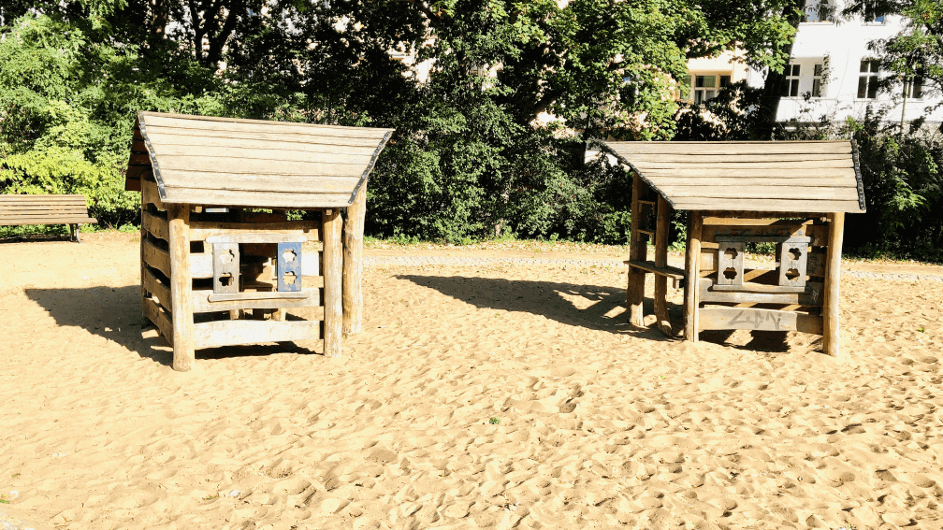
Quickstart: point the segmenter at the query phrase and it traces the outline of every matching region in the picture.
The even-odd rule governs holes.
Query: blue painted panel
[[[277,279],[278,277],[277,290],[280,292],[300,292],[302,289],[302,269],[301,265],[302,261],[302,243],[278,243],[277,268]],[[286,283],[286,274],[290,279],[293,274],[294,281],[291,283]]]

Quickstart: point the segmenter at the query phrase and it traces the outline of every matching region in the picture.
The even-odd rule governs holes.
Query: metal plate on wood
[[[239,293],[239,278],[240,260],[239,245],[236,243],[213,243],[213,289],[214,293]]]
[[[277,288],[278,292],[300,292],[302,287],[302,244],[293,242],[278,242],[277,267]]]

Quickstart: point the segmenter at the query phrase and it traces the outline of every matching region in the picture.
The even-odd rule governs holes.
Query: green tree
[[[732,4],[721,0],[574,0],[563,6],[554,1],[458,0],[361,2],[350,0],[311,3],[292,0],[159,0],[33,1],[12,0],[0,8],[3,24],[0,52],[6,58],[0,68],[0,143],[5,191],[79,190],[98,182],[88,193],[99,216],[118,224],[132,217],[131,197],[119,191],[135,111],[154,110],[312,122],[395,127],[398,131],[374,171],[370,199],[374,231],[458,240],[514,232],[535,236],[552,232],[589,238],[612,237],[627,225],[624,206],[607,173],[586,173],[581,137],[670,138],[676,129],[673,80],[685,75],[685,58],[711,55],[734,48],[745,50],[744,60],[774,67],[782,61],[778,43],[790,32],[787,20],[754,2]],[[429,81],[420,84],[400,62],[389,59],[394,49],[432,62]],[[536,118],[554,115],[550,123]]]

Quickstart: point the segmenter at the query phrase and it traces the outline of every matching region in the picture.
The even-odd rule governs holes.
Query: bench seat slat
[[[55,224],[75,225],[82,224],[97,224],[98,220],[89,216],[85,197],[81,195],[19,195],[9,194],[0,196],[0,226],[48,225]],[[80,242],[79,236],[76,229],[72,226],[72,236],[75,241]]]
[[[18,207],[16,208],[5,208],[0,205],[0,214],[11,215],[19,215],[17,214],[30,215],[40,213],[50,213],[58,215],[65,215],[75,213],[80,215],[87,214],[87,209],[83,207],[47,208],[32,208],[26,209]]]
[[[49,219],[12,219],[8,220],[0,217],[0,226],[11,226],[34,225],[61,224],[97,224],[97,220],[92,218]]]

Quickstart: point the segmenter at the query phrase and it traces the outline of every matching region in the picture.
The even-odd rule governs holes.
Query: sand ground
[[[842,278],[842,360],[821,355],[816,336],[709,332],[698,345],[665,339],[658,331],[630,329],[624,315],[625,272],[622,268],[496,263],[473,266],[376,266],[365,272],[366,317],[363,333],[346,339],[342,359],[324,359],[319,344],[280,344],[198,351],[196,369],[186,374],[170,370],[171,353],[153,330],[140,331],[138,247],[133,235],[89,234],[82,245],[65,242],[0,243],[0,500],[0,512],[40,529],[240,529],[611,528],[672,529],[943,528],[943,366],[943,283]],[[680,318],[680,292],[673,292],[673,317]]]

